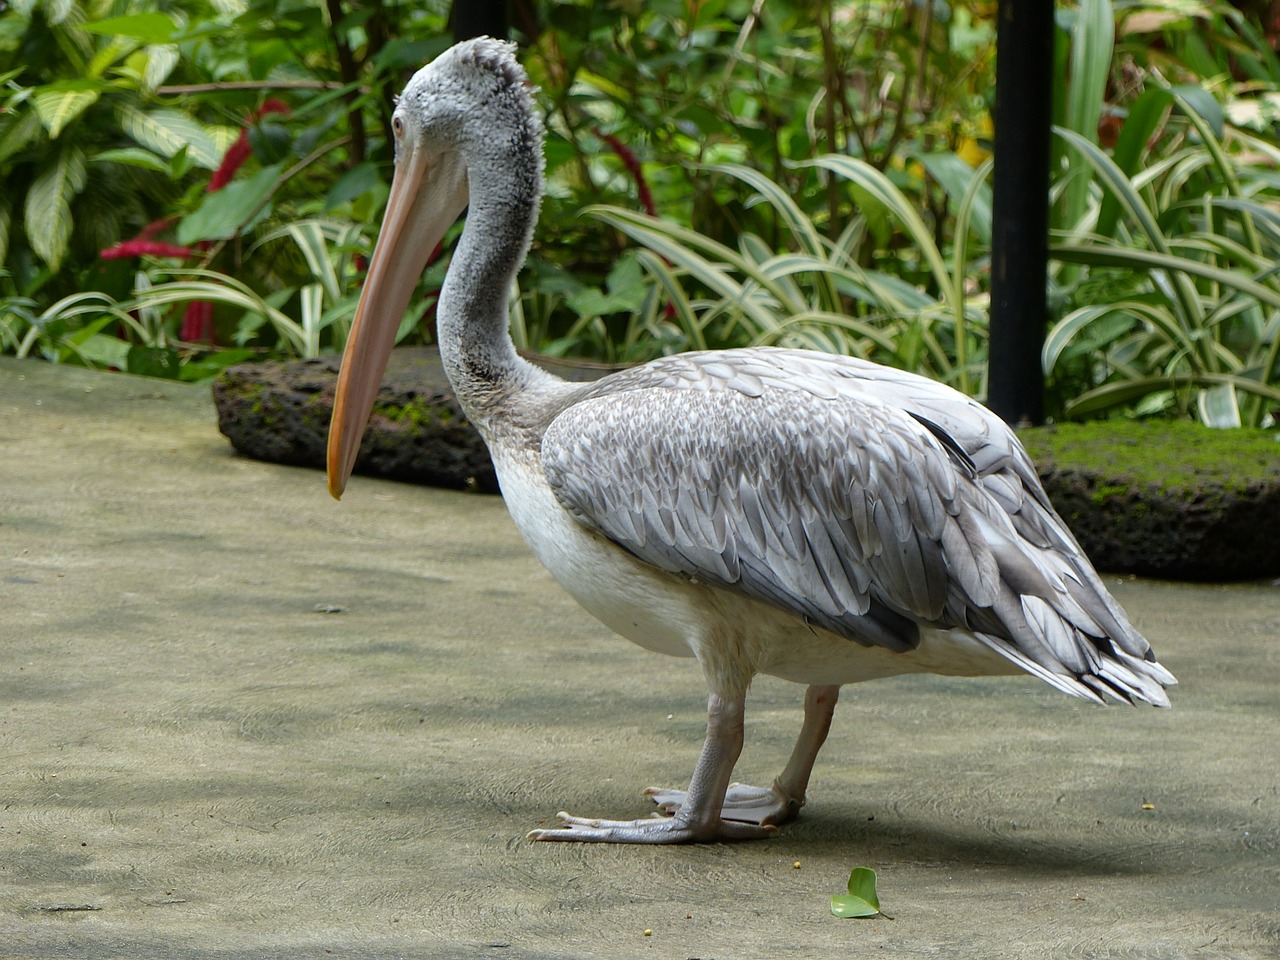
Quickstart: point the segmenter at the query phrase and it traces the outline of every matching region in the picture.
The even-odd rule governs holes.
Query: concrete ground
[[[682,784],[691,772],[703,731],[704,687],[694,663],[649,654],[611,635],[572,604],[526,552],[498,499],[355,479],[342,505],[329,500],[320,474],[240,459],[217,433],[207,389],[0,359],[0,958],[266,957],[719,958],[1280,958],[1280,587],[1192,585],[1107,579],[1181,682],[1170,710],[1089,707],[1030,680],[897,679],[846,689],[802,818],[765,843],[652,848],[529,843],[523,835],[562,808],[589,816],[644,816],[643,786]],[[799,721],[800,688],[765,679],[752,692],[740,779],[766,783],[781,769]],[[886,919],[839,920],[828,903],[858,864],[876,868]]]

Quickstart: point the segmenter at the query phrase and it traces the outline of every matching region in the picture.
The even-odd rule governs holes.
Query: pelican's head
[[[336,391],[327,452],[329,491],[339,499],[356,460],[364,428],[372,409],[405,309],[433,251],[469,202],[467,163],[482,171],[506,167],[504,151],[533,149],[539,157],[538,176],[540,182],[540,128],[535,118],[526,74],[514,57],[515,45],[482,37],[456,45],[414,75],[402,93],[391,119],[397,159],[389,199],[346,347]]]

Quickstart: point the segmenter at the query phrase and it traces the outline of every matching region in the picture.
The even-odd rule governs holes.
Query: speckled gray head
[[[393,116],[398,155],[410,139],[433,151],[468,147],[485,155],[518,154],[536,156],[538,163],[537,174],[541,174],[542,126],[534,107],[533,90],[524,69],[517,60],[515,45],[485,37],[458,43],[416,73],[403,90]]]
[[[495,301],[488,312],[497,315],[506,308],[497,306],[527,250],[540,203],[543,170],[542,128],[526,73],[516,60],[514,45],[485,37],[457,44],[415,74],[406,87],[392,116],[397,162],[384,218],[344,355],[329,438],[329,482],[331,494],[339,497],[354,465],[365,423],[368,419],[403,316],[429,258],[455,220],[470,206],[468,221],[488,224],[486,235],[496,242],[455,257],[437,315],[445,323],[449,290],[461,287]],[[503,251],[504,263],[492,264],[493,251]]]

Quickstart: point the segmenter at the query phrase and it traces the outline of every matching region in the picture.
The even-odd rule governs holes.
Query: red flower
[[[188,247],[145,239],[149,226],[137,238],[119,243],[113,247],[100,251],[100,258],[106,260],[131,258],[146,255],[183,259],[193,256],[193,250]]]
[[[180,339],[189,343],[202,342],[213,342],[214,338],[213,313],[213,304],[209,301],[191,301],[184,312],[180,334]]]
[[[614,135],[599,133],[601,138],[621,160],[636,182],[638,198],[648,215],[657,217],[656,207],[642,169],[641,163],[633,151],[618,138]]]
[[[221,163],[212,176],[207,186],[207,192],[215,192],[226,186],[233,178],[235,174],[251,153],[251,147],[246,133],[242,130],[237,140],[228,148]]]

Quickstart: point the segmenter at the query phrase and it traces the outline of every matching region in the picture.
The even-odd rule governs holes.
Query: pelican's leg
[[[794,819],[805,802],[805,794],[815,760],[828,734],[839,691],[839,686],[810,686],[806,692],[803,726],[785,770],[770,787],[758,787],[736,783],[729,784],[721,814],[722,819],[753,824],[780,824]],[[653,799],[663,813],[676,814],[686,801],[685,791],[651,788],[644,792]]]
[[[636,843],[677,843],[750,839],[770,836],[775,827],[722,819],[721,810],[733,768],[742,749],[745,695],[726,700],[713,693],[709,697],[707,736],[684,801],[673,816],[624,821],[586,819],[559,813],[564,828],[534,830],[527,835],[530,839],[548,841]]]

